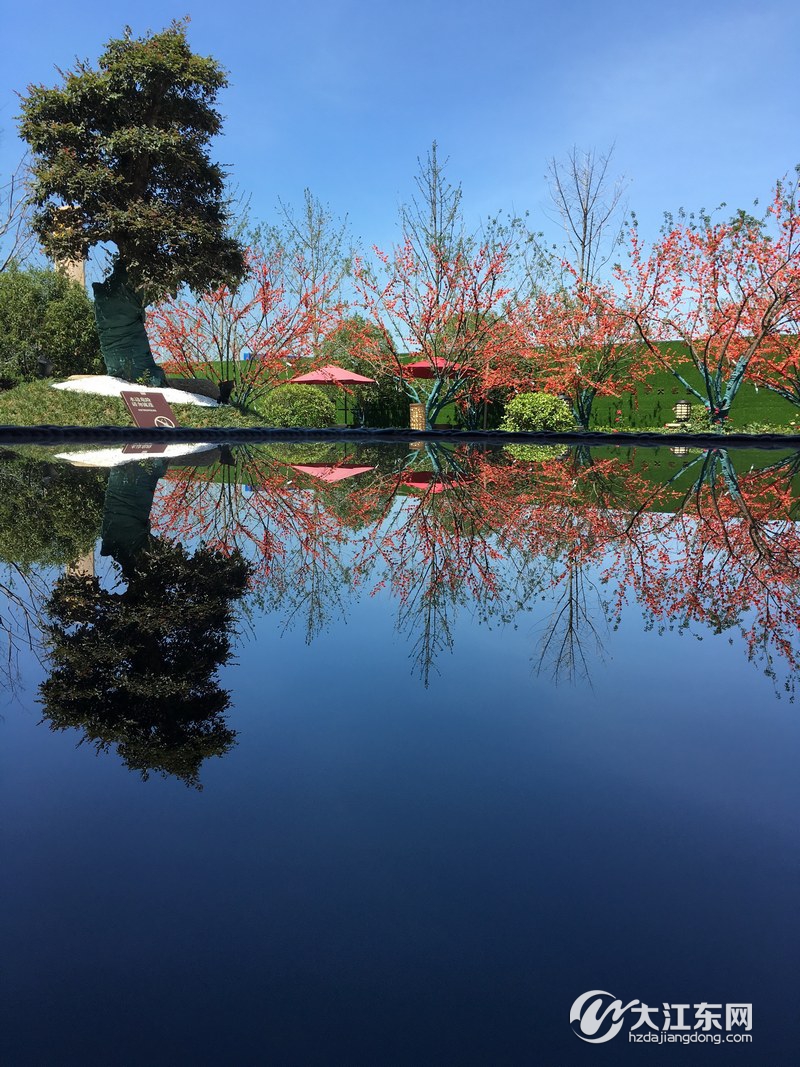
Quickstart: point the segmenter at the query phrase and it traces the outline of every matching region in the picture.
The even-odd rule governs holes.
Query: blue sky
[[[254,219],[270,221],[278,198],[298,205],[306,185],[340,216],[347,214],[354,237],[385,248],[397,239],[397,205],[412,194],[416,162],[435,138],[449,163],[448,176],[463,186],[465,215],[471,224],[500,208],[529,211],[535,223],[555,236],[544,177],[548,158],[561,157],[573,146],[603,149],[615,142],[615,171],[630,179],[628,198],[647,235],[656,231],[665,209],[750,205],[800,160],[800,120],[798,114],[800,7],[796,0],[669,2],[648,5],[625,0],[557,6],[532,0],[448,0],[434,4],[420,0],[305,0],[260,8],[235,0],[215,4],[186,0],[183,8],[143,1],[125,15],[114,5],[87,0],[76,4],[15,5],[4,16],[3,62],[0,66],[0,174],[6,174],[22,150],[15,133],[16,93],[32,82],[57,84],[56,65],[67,68],[79,57],[92,60],[128,20],[137,35],[189,13],[191,46],[198,52],[215,56],[228,70],[231,84],[219,103],[227,121],[215,155],[229,167],[233,181],[251,200]]]

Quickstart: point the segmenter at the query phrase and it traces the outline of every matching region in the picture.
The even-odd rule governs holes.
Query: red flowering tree
[[[758,357],[751,365],[750,377],[754,384],[768,389],[797,407],[800,407],[800,305],[799,303],[794,322],[787,326],[787,331],[774,338],[759,352]]]
[[[367,318],[377,329],[378,335],[364,331],[358,355],[372,364],[379,373],[389,374],[402,382],[411,401],[424,404],[429,428],[447,404],[471,399],[474,405],[495,386],[508,384],[520,352],[523,334],[518,325],[520,316],[510,300],[511,292],[502,282],[508,249],[483,246],[471,251],[462,245],[452,248],[431,245],[425,258],[409,236],[391,256],[376,249],[378,273],[362,261],[356,260],[354,281]],[[421,368],[415,375],[409,372],[400,354],[411,351]]]
[[[285,380],[288,360],[312,355],[313,339],[332,328],[339,315],[339,307],[332,301],[327,278],[312,280],[311,271],[301,255],[288,258],[278,250],[268,252],[252,247],[246,255],[247,274],[243,283],[236,289],[223,286],[196,298],[183,296],[158,305],[148,316],[147,328],[152,348],[180,374],[236,381],[235,401],[243,407],[260,393]]]
[[[535,352],[537,389],[567,398],[576,419],[583,428],[588,429],[594,400],[598,396],[618,396],[621,392],[634,390],[652,369],[653,361],[647,349],[637,343],[631,323],[612,288],[582,280],[568,264],[565,269],[574,277],[574,286],[540,294],[530,311],[530,338]]]
[[[779,183],[766,215],[761,220],[740,212],[727,222],[715,223],[706,215],[697,220],[683,218],[666,228],[648,256],[634,231],[631,237],[631,265],[628,271],[618,271],[634,328],[655,363],[669,369],[687,390],[705,404],[713,424],[724,424],[747,371],[790,325],[796,312],[800,282],[800,210],[796,184],[788,188]],[[683,374],[683,368],[694,368],[693,380]]]

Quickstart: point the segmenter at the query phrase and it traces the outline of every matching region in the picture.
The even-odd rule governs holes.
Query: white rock
[[[123,390],[159,394],[170,404],[192,404],[207,407],[219,407],[218,403],[211,398],[172,388],[145,387],[106,375],[74,376],[63,382],[53,384],[53,388],[74,392],[111,396],[119,396]]]

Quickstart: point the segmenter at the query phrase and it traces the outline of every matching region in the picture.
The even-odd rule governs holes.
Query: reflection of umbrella
[[[443,491],[449,487],[440,481],[434,481],[434,477],[433,472],[425,471],[404,471],[401,475],[401,483],[416,488],[430,488],[431,493],[438,493]]]
[[[347,421],[347,385],[377,384],[375,380],[335,365],[326,365],[314,371],[293,377],[290,381],[295,384],[324,385],[329,385],[333,384],[344,388],[345,425]]]
[[[343,464],[334,466],[319,463],[302,465],[296,464],[291,465],[296,471],[316,477],[328,483],[333,483],[375,469],[373,466],[358,466],[350,464]]]

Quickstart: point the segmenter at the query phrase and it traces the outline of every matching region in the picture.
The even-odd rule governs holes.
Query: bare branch
[[[28,259],[35,247],[36,241],[30,225],[30,219],[32,206],[27,185],[28,165],[26,155],[19,163],[7,182],[0,186],[0,271],[6,270],[13,261],[21,265]]]
[[[584,152],[573,147],[564,161],[553,159],[549,160],[547,176],[550,184],[550,193],[567,236],[567,243],[579,278],[590,283],[609,262],[621,239],[624,225],[624,208],[623,199],[628,183],[623,177],[611,180],[609,171],[614,149],[613,145],[603,154],[593,149]]]

